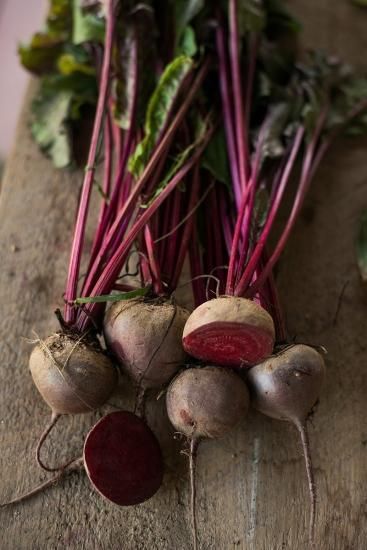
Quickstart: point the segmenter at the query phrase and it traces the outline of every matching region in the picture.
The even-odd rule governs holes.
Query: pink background
[[[27,74],[19,65],[17,54],[17,46],[19,42],[28,40],[33,32],[39,29],[42,24],[44,14],[47,8],[47,0],[0,0],[0,61],[1,65],[0,90],[0,160],[5,159],[13,143],[15,128],[28,78]]]

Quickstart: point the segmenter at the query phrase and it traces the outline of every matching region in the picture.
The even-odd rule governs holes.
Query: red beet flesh
[[[274,345],[275,331],[272,318],[265,309],[253,301],[244,298],[231,296],[221,296],[204,303],[197,307],[190,315],[185,325],[182,340],[185,351],[194,357],[217,365],[235,367],[246,367],[251,366],[262,361],[271,354]]]
[[[99,421],[88,434],[84,446],[84,465],[90,480],[99,493],[106,498],[116,504],[122,506],[136,505],[149,499],[156,493],[162,484],[163,472],[163,460],[158,441],[153,433],[144,421],[132,413],[125,411],[119,411],[108,414]]]
[[[237,323],[228,323],[214,322],[190,333],[183,340],[184,349],[191,355],[199,359],[206,361],[212,361],[215,357],[215,361],[218,365],[227,366],[241,366],[254,365],[260,361],[267,355],[271,354],[273,347],[273,335],[265,331],[260,327],[256,327]]]

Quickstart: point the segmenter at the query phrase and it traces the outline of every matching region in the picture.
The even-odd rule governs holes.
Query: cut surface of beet
[[[121,506],[126,506],[138,504],[152,497],[158,490],[162,484],[163,472],[163,460],[159,444],[154,434],[142,419],[132,413],[125,411],[118,411],[109,414],[102,418],[92,429],[87,436],[84,447],[84,465],[90,480],[99,493],[111,501]]]
[[[272,353],[274,341],[273,334],[260,327],[240,323],[226,322],[213,322],[197,329],[186,335],[183,339],[183,344],[185,351],[194,357],[205,361],[209,361],[222,366],[251,366],[261,361]]]

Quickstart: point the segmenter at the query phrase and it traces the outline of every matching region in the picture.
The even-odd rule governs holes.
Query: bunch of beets
[[[64,312],[56,311],[61,330],[36,342],[28,363],[35,384],[51,411],[51,421],[40,438],[36,453],[39,465],[55,475],[34,490],[3,505],[10,505],[33,495],[74,470],[84,468],[93,486],[106,498],[119,506],[136,505],[152,497],[162,485],[164,467],[160,447],[146,420],[145,401],[155,393],[165,390],[168,416],[175,429],[188,440],[191,483],[191,514],[194,545],[197,549],[195,501],[195,460],[200,440],[222,437],[245,418],[249,404],[266,415],[295,424],[301,436],[311,497],[310,538],[314,537],[316,497],[306,421],[319,396],[325,370],[322,349],[289,341],[278,299],[273,270],[287,242],[317,168],[335,137],[342,132],[357,134],[364,131],[367,83],[336,59],[315,51],[303,51],[298,44],[299,25],[278,0],[175,1],[171,0],[106,0],[102,1],[52,0],[45,30],[35,35],[29,45],[19,47],[22,63],[41,78],[39,92],[34,102],[32,131],[37,142],[60,168],[72,164],[77,143],[88,138],[90,143],[81,190],[64,296]],[[92,412],[106,404],[117,386],[120,367],[135,385],[135,412],[119,410],[102,417],[86,436],[82,457],[57,467],[48,467],[40,456],[43,443],[61,415]],[[175,290],[191,284],[194,306],[191,312],[180,305]],[[92,247],[84,245],[87,220],[95,227]],[[99,193],[99,216],[89,209],[92,193]],[[91,115],[94,121],[91,135],[80,130]]]

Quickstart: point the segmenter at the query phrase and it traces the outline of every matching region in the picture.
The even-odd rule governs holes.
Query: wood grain
[[[324,345],[328,350],[328,375],[322,398],[310,430],[318,487],[317,548],[328,550],[363,550],[367,545],[367,399],[367,289],[361,285],[356,267],[354,244],[361,209],[367,205],[367,182],[366,141],[340,143],[327,158],[315,181],[304,211],[279,268],[278,277],[290,332],[299,340]],[[1,470],[0,503],[46,478],[35,465],[33,455],[34,442],[47,420],[49,413],[32,384],[27,367],[29,345],[23,338],[33,338],[32,330],[45,337],[56,325],[52,310],[61,303],[80,176],[55,171],[31,141],[27,124],[31,89],[20,120],[15,147],[8,164],[0,199],[0,382],[0,464]],[[307,549],[308,496],[301,448],[294,429],[285,423],[276,422],[252,412],[246,422],[223,441],[202,444],[199,452],[198,475],[198,502],[201,549],[299,550]],[[188,484],[185,459],[167,421],[162,400],[150,404],[149,418],[164,447],[167,470],[164,486],[151,501],[135,508],[119,509],[101,499],[91,488],[83,475],[72,477],[29,502],[11,509],[0,510],[1,548],[5,550],[71,549],[102,550],[187,550],[191,548],[188,508]],[[293,5],[304,21],[307,43],[325,47],[366,69],[367,36],[365,32],[367,12],[356,10],[348,2],[325,0],[310,2],[298,0]],[[81,451],[83,435],[102,413],[62,419],[47,447],[48,460],[58,462]],[[123,383],[114,402],[131,406],[131,391]],[[346,284],[338,318],[334,320],[340,294]]]

